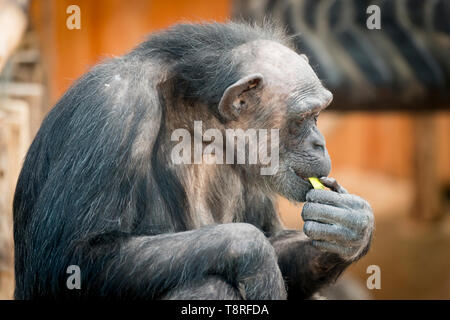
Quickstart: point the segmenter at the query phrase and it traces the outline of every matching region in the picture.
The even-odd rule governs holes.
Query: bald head
[[[267,83],[271,83],[283,85],[293,85],[301,83],[309,84],[309,82],[317,85],[321,84],[319,80],[306,59],[289,48],[277,42],[266,40],[258,40],[240,46],[233,50],[233,55],[241,61],[244,61],[243,66],[243,71],[249,73],[254,73],[258,72],[264,75]]]
[[[299,113],[308,112],[317,112],[328,106],[332,99],[332,94],[324,87],[311,67],[306,56],[297,54],[295,51],[277,42],[268,40],[256,40],[237,47],[233,50],[233,57],[241,63],[241,73],[247,77],[253,74],[261,74],[264,83],[266,94],[283,96],[287,105],[290,107],[289,112]]]

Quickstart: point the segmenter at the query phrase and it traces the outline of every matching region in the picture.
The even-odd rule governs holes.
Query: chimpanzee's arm
[[[351,262],[347,261],[334,253],[323,252],[313,246],[310,239],[307,238],[303,232],[292,230],[285,230],[274,236],[269,238],[278,256],[278,261],[280,269],[286,282],[288,299],[305,299],[310,297],[325,285],[334,282],[343,271]]]
[[[272,246],[262,232],[252,225],[244,223],[231,223],[200,228],[195,230],[151,236],[140,236],[112,235],[104,239],[100,236],[89,241],[88,247],[81,248],[73,257],[73,264],[79,264],[84,277],[81,286],[81,290],[72,290],[83,299],[92,296],[97,297],[137,299],[169,298],[209,299],[220,296],[225,299],[235,299],[240,294],[242,298],[253,299],[286,299],[284,282],[277,263],[277,257]],[[54,292],[57,298],[73,292],[61,287],[59,292]],[[230,296],[215,292],[218,283]]]

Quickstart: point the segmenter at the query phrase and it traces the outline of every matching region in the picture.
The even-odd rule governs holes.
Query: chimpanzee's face
[[[331,163],[329,155],[327,151],[324,138],[317,128],[317,121],[321,107],[318,107],[306,113],[296,114],[296,111],[286,117],[285,126],[281,129],[280,140],[280,164],[279,169],[275,175],[269,180],[273,182],[273,185],[280,194],[296,201],[304,201],[307,191],[311,189],[311,185],[307,179],[309,177],[320,177],[327,176],[331,169]],[[310,103],[317,103],[312,101]]]
[[[320,111],[329,105],[332,99],[332,94],[323,86],[310,66],[307,58],[278,43],[267,41],[261,41],[250,50],[255,59],[245,67],[247,74],[258,73],[262,75],[262,84],[259,94],[258,105],[248,112],[253,118],[264,119],[263,126],[268,127],[279,128],[279,166],[274,175],[263,176],[265,183],[275,192],[295,201],[305,201],[305,196],[311,185],[306,178],[327,176],[331,169],[331,162],[325,144],[324,138],[317,128],[317,122]]]

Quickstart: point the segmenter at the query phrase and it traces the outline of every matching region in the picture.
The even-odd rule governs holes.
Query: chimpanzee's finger
[[[302,212],[302,218],[305,222],[310,220],[328,224],[339,224],[348,227],[353,227],[353,223],[354,217],[350,214],[348,209],[338,207],[320,203],[306,202],[303,207]]]
[[[320,178],[319,179],[321,183],[322,183],[327,187],[334,191],[339,193],[346,194],[349,192],[337,182],[336,179],[335,179],[331,177],[322,177]]]
[[[335,192],[334,191],[317,189],[311,189],[306,195],[306,201],[320,203],[343,208],[356,209],[363,209],[368,206],[367,202],[361,198],[355,195]]]
[[[303,228],[304,233],[312,240],[320,240],[332,242],[347,246],[352,245],[356,245],[360,243],[362,239],[359,236],[349,229],[339,225],[329,224],[322,223],[314,221],[306,221]]]

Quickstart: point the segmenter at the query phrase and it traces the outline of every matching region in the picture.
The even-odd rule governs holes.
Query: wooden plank
[[[415,199],[411,214],[413,217],[426,220],[435,220],[443,216],[443,212],[441,203],[441,186],[439,182],[437,171],[437,160],[435,122],[432,114],[426,114],[416,115],[414,118],[414,136],[416,143],[414,147],[414,176],[413,178],[415,190]]]
[[[17,2],[12,1],[0,0],[0,30],[3,32],[0,32],[0,71],[2,70],[9,57],[15,50],[19,44],[23,34],[27,25],[27,18],[25,13]]]
[[[23,100],[0,99],[0,299],[10,299],[13,297],[14,281],[13,256],[12,217],[12,204],[15,187],[25,153],[28,148],[30,143],[29,124],[29,107]]]

